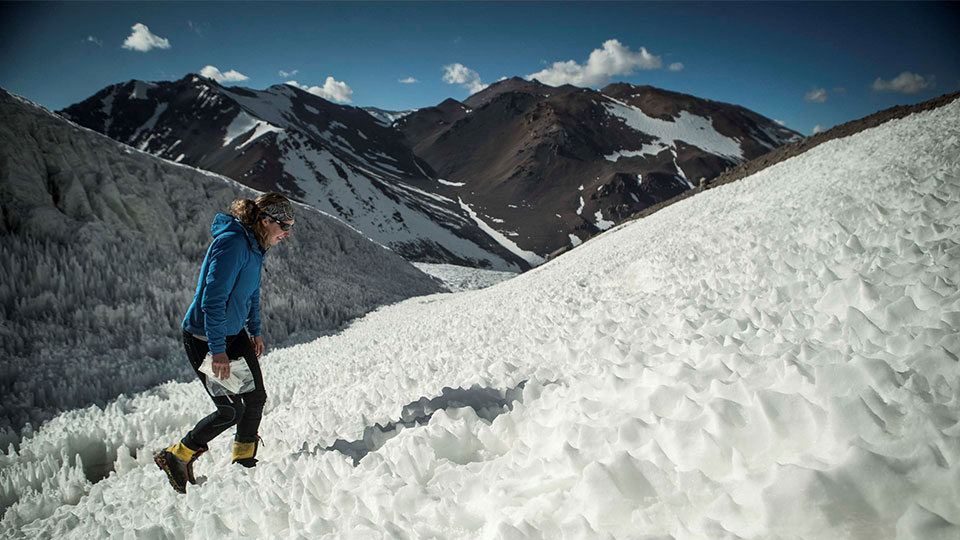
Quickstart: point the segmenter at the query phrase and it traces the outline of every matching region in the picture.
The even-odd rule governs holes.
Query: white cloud
[[[824,130],[824,128],[820,125],[818,124],[814,126],[813,130],[813,134],[817,134],[823,132]]]
[[[571,60],[564,62],[555,62],[550,68],[525,76],[527,80],[536,79],[545,84],[554,86],[569,84],[585,87],[606,85],[614,75],[629,75],[638,69],[658,69],[663,66],[660,57],[650,54],[643,46],[637,51],[632,51],[614,38],[603,43],[603,48],[592,51],[585,66]]]
[[[143,52],[147,52],[155,48],[168,49],[171,47],[168,40],[155,35],[151,33],[148,27],[141,23],[136,23],[132,28],[132,33],[124,41],[122,48]]]
[[[217,68],[211,65],[207,65],[200,71],[200,75],[207,78],[215,80],[219,83],[228,82],[236,82],[248,80],[248,77],[234,70],[231,70],[224,73]]]
[[[401,79],[400,78],[398,82],[405,84],[412,84],[419,83],[420,81],[412,77],[406,77],[408,78]]]
[[[289,72],[283,70],[279,70],[278,74],[279,73],[280,77],[286,78],[294,76],[298,74],[300,70],[294,69],[293,71]]]
[[[97,45],[101,47],[103,46],[102,41],[97,38],[93,36],[89,36],[82,42],[86,43],[92,43]]]
[[[908,72],[903,72],[891,80],[887,81],[877,78],[872,85],[873,91],[878,91],[893,92],[905,94],[915,94],[925,90],[935,87],[935,77],[931,75],[924,77],[920,75]]]
[[[194,21],[188,19],[187,23],[189,28],[193,31],[198,35],[202,36],[203,35],[199,24],[194,22]]]
[[[344,82],[336,81],[332,76],[328,76],[323,87],[316,86],[310,87],[300,84],[297,81],[291,80],[285,83],[328,100],[344,103],[352,103],[351,97],[354,91]]]
[[[458,84],[469,90],[471,94],[476,93],[484,89],[488,86],[482,83],[479,73],[459,63],[455,63],[444,66],[444,70],[443,81],[452,84]]]
[[[811,91],[807,92],[804,97],[805,101],[813,103],[822,103],[827,101],[827,92],[825,88],[814,87]]]
[[[679,62],[675,62],[670,64],[669,69],[671,71],[680,71],[684,69],[684,64]]]

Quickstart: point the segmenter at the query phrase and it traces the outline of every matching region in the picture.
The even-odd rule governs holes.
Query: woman
[[[165,472],[175,490],[184,494],[187,482],[194,483],[193,462],[208,449],[207,443],[231,426],[237,425],[232,462],[248,467],[255,467],[258,442],[258,430],[266,397],[258,358],[265,349],[261,335],[259,298],[262,262],[267,250],[289,236],[294,222],[294,209],[289,200],[279,193],[264,193],[254,200],[238,199],[233,202],[228,214],[218,214],[213,221],[211,231],[214,238],[203,261],[194,299],[182,323],[184,345],[191,364],[217,408],[215,412],[204,418],[176,444],[154,453],[155,463]],[[211,392],[206,376],[199,370],[208,352],[212,354],[212,369],[217,378],[228,379],[231,359],[243,359],[253,375],[255,388],[237,395],[216,395]]]

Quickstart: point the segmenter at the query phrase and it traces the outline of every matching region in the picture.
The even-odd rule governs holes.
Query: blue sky
[[[291,81],[318,94],[349,105],[401,110],[434,105],[449,97],[462,101],[474,90],[504,77],[537,75],[547,81],[599,88],[610,82],[645,84],[744,106],[806,134],[895,105],[914,103],[960,89],[960,10],[955,3],[828,3],[466,2],[355,2],[321,3],[200,2],[8,3],[0,3],[0,86],[55,110],[82,100],[106,86],[131,79],[171,81],[211,66],[242,80],[223,83],[259,89]]]

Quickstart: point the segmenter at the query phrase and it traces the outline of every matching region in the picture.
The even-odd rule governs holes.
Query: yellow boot
[[[188,472],[192,467],[192,462],[204,449],[193,450],[181,442],[179,442],[169,447],[159,451],[154,454],[154,460],[158,467],[165,472],[172,487],[180,493],[186,493],[186,485],[192,475]]]
[[[257,462],[255,458],[258,446],[259,436],[256,441],[246,442],[235,441],[234,443],[232,461],[249,468],[255,466]]]

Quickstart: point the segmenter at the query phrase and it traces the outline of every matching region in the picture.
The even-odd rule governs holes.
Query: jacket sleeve
[[[212,245],[201,304],[204,317],[204,326],[211,354],[225,353],[226,321],[226,304],[237,280],[246,250],[245,239],[230,235],[216,238]]]
[[[250,311],[246,321],[246,325],[251,337],[258,337],[261,333],[260,308],[260,287],[258,282],[258,285],[251,297]]]

